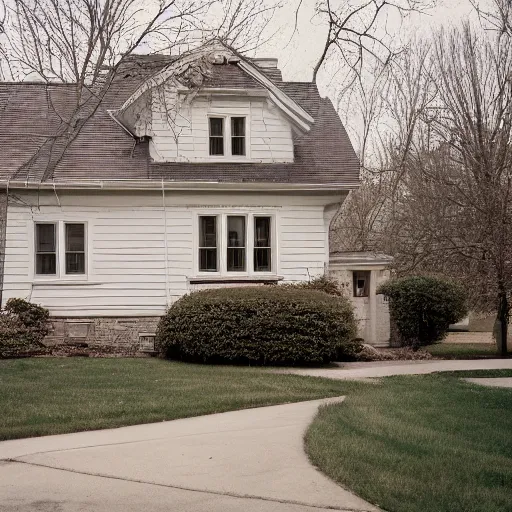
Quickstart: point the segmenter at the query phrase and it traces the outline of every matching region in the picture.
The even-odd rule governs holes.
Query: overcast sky
[[[313,17],[316,0],[303,0],[299,13],[298,26],[297,32],[293,35],[295,20],[295,12],[300,0],[285,0],[286,5],[275,16],[269,29],[274,31],[279,30],[278,34],[267,44],[256,52],[258,56],[279,58],[279,64],[285,80],[298,81],[307,81],[311,80],[313,68],[322,51],[326,33],[326,26],[321,24],[320,20]],[[472,11],[469,0],[438,0],[436,8],[431,11],[430,15],[415,15],[405,21],[404,29],[427,34],[441,25],[457,24]],[[388,30],[400,30],[400,18],[391,18],[388,23]],[[320,88],[325,90],[325,78],[319,81]]]

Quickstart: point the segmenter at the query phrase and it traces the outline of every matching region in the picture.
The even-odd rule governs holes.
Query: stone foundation
[[[44,341],[47,346],[52,347],[60,345],[73,344],[95,348],[105,348],[111,351],[119,350],[128,352],[139,351],[151,352],[151,337],[146,335],[153,335],[156,331],[159,317],[90,317],[68,318],[51,317],[51,331]]]

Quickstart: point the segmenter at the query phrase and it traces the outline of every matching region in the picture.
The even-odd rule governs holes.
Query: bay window
[[[198,272],[212,272],[222,275],[232,275],[241,274],[248,275],[275,271],[273,253],[275,249],[274,240],[274,217],[267,215],[241,214],[229,214],[205,215],[199,214],[198,219]]]

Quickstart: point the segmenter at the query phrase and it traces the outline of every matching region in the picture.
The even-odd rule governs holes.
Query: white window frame
[[[226,113],[209,112],[207,116],[208,131],[207,146],[207,157],[213,160],[230,161],[236,162],[245,161],[250,159],[250,116],[246,114]],[[224,155],[210,155],[209,149],[210,141],[210,118],[222,118],[223,120],[224,132],[223,130]],[[232,136],[231,123],[231,118],[245,118],[245,155],[232,155],[232,149],[231,140]]]
[[[90,224],[80,218],[69,218],[65,220],[58,220],[47,218],[34,218],[32,226],[32,245],[31,249],[32,261],[32,274],[33,280],[38,282],[45,281],[87,281],[90,273],[91,249],[89,242],[90,236],[89,230]],[[36,224],[52,224],[56,226],[56,274],[36,274]],[[66,274],[66,251],[65,224],[84,224],[84,234],[85,272],[82,274]]]
[[[234,209],[229,211],[209,210],[198,210],[194,216],[194,269],[195,277],[213,278],[214,277],[221,278],[252,277],[256,278],[261,277],[276,276],[278,272],[278,258],[277,215],[275,211],[260,211],[256,212],[252,211]],[[242,216],[246,218],[246,271],[227,271],[227,217],[231,216]],[[212,271],[201,271],[199,268],[199,218],[202,216],[217,216],[217,231],[218,269],[216,272]],[[254,219],[257,217],[270,217],[271,253],[271,270],[265,272],[261,271],[257,272],[254,271]]]
[[[34,275],[39,277],[48,279],[52,279],[56,278],[59,274],[59,248],[60,238],[59,227],[58,222],[52,221],[34,221],[33,244],[33,249],[32,253],[33,257],[33,269]],[[36,225],[53,225],[55,228],[55,241],[56,273],[54,274],[37,274],[37,230]]]

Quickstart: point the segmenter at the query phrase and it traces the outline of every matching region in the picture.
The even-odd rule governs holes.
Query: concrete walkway
[[[286,370],[283,372],[311,376],[322,377],[345,380],[352,380],[383,377],[397,375],[403,375],[426,374],[443,371],[474,370],[505,369],[512,369],[512,359],[487,359],[483,360],[446,360],[404,361],[388,361],[353,363],[339,363],[337,367],[322,369],[296,369]]]
[[[471,378],[463,379],[469,382],[485,386],[491,387],[512,388],[512,379],[510,376],[505,378]]]
[[[355,511],[378,511],[374,507],[331,481],[310,464],[303,450],[303,433],[321,405],[343,400],[337,398],[238,411],[173,421],[108,430],[0,442],[0,512],[28,511],[51,512],[91,511],[110,512],[171,511],[190,512],[316,512],[328,510]]]

